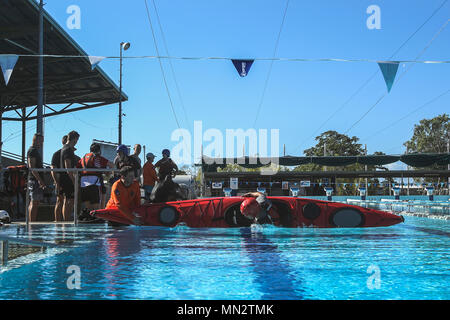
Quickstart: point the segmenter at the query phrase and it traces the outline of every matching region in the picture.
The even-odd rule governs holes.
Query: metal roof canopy
[[[97,67],[92,71],[89,58],[45,58],[44,59],[44,108],[48,109],[43,118],[102,106],[128,100],[127,96],[123,92],[120,98],[120,90],[101,68]],[[38,57],[19,57],[7,87],[2,77],[0,77],[0,124],[2,120],[22,122],[22,135],[25,134],[25,122],[38,119],[36,114],[38,95]],[[38,55],[39,47],[39,5],[33,0],[2,0],[1,4],[0,27],[0,54]],[[44,9],[44,55],[82,56],[87,57],[87,53],[68,35]],[[8,111],[13,115],[6,117],[2,115]],[[0,141],[2,136],[0,125]],[[61,105],[52,107],[48,105]],[[24,144],[24,136],[21,143]],[[24,145],[21,152],[24,153]]]

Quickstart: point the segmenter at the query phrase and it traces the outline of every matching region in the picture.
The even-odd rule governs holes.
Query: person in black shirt
[[[73,172],[63,172],[60,176],[60,185],[65,198],[64,199],[64,203],[62,211],[64,221],[68,221],[71,220],[71,215],[73,210],[74,202],[74,194],[75,176]],[[74,153],[76,145],[80,136],[76,131],[72,131],[68,134],[68,138],[66,143],[61,150],[60,156],[60,160],[61,168],[71,169],[75,167],[77,163],[79,158]]]
[[[65,196],[61,189],[60,178],[61,173],[52,171],[51,174],[53,178],[55,186],[56,199],[56,203],[54,212],[55,216],[55,222],[64,221],[62,214],[62,210]],[[54,153],[52,157],[51,168],[53,169],[57,169],[61,168],[61,149],[60,149]],[[66,134],[62,139],[63,147],[67,142],[68,136]]]
[[[39,172],[30,171],[28,183],[28,187],[30,192],[30,201],[28,215],[29,213],[28,220],[30,222],[36,221],[38,208],[39,204],[43,199],[44,195],[44,190],[46,187],[44,180]],[[34,168],[39,169],[43,169],[43,164],[42,157],[39,150],[43,146],[44,138],[42,134],[36,133],[33,137],[32,145],[29,149],[27,153],[27,157],[28,167],[30,169]]]
[[[170,151],[167,149],[163,149],[162,154],[163,158],[156,163],[154,167],[158,169],[158,177],[160,181],[164,181],[167,176],[171,177],[172,175],[178,171],[178,168],[174,161],[170,158]]]
[[[116,168],[120,170],[122,168],[126,166],[131,166],[133,169],[135,177],[135,180],[139,181],[140,175],[141,166],[139,162],[137,161],[135,157],[131,156],[128,155],[128,148],[124,145],[119,145],[117,149],[117,155],[115,159],[114,158],[114,163],[116,166]]]

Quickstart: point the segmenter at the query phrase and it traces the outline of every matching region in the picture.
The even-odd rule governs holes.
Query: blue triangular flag
[[[233,59],[232,61],[236,69],[241,77],[243,77],[247,76],[248,72],[249,72],[254,60],[235,60]]]
[[[399,64],[398,62],[390,62],[388,63],[378,63],[379,66],[381,70],[387,86],[388,91],[389,93],[391,89],[395,79]]]
[[[15,66],[19,57],[18,55],[8,54],[4,54],[6,55],[0,55],[0,67],[3,73],[4,79],[7,86]]]

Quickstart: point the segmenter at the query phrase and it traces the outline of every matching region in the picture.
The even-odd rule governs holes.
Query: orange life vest
[[[83,168],[95,168],[94,162],[95,154],[93,153],[87,153],[89,154],[85,154],[81,160],[81,164]],[[80,174],[85,175],[97,175],[97,176],[101,175],[101,173],[91,172],[84,171]]]
[[[8,180],[7,182],[9,191],[13,193],[20,192],[22,192],[26,190],[26,181],[28,173],[28,169],[26,165],[22,165],[18,166],[11,166],[7,167],[9,175]]]

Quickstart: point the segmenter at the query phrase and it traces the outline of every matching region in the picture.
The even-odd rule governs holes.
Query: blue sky
[[[279,62],[274,64],[255,129],[280,129],[280,154],[284,143],[289,155],[302,155],[304,150],[315,145],[314,137],[327,130],[346,131],[387,91],[380,71],[368,85],[319,130],[324,121],[344,104],[353,94],[378,68],[377,63],[357,62]],[[409,1],[352,0],[346,1],[290,1],[276,56],[290,58],[388,59],[399,47],[445,0]],[[196,1],[176,0],[167,1],[155,0],[171,56],[199,57],[266,58],[272,56],[286,4],[285,0],[231,1],[201,0]],[[225,134],[226,129],[252,129],[270,65],[269,61],[256,61],[247,77],[241,79],[229,60],[204,60],[198,61],[172,60],[187,115],[185,116],[168,63],[163,61],[170,92],[181,127],[191,129],[195,120],[202,120],[204,129],[217,128]],[[361,138],[360,143],[367,144],[368,152],[382,151],[389,154],[404,153],[403,143],[412,136],[414,125],[424,118],[431,118],[450,111],[450,93],[380,133],[372,135],[450,88],[450,64],[416,64],[398,81],[399,75],[410,66],[401,64],[392,90],[366,117],[346,134]],[[45,8],[79,45],[90,55],[118,56],[120,41],[127,41],[132,44],[126,56],[156,55],[144,0],[117,1],[95,0],[47,0]],[[130,100],[124,104],[123,140],[127,144],[140,143],[159,156],[163,148],[172,148],[177,144],[169,139],[177,126],[172,112],[157,59],[130,59],[124,61],[124,89]],[[117,141],[117,104],[47,119],[45,125],[46,141],[43,160],[50,162],[52,153],[60,148],[60,137],[72,129],[82,133],[77,150],[80,156],[87,152],[92,139]],[[392,60],[413,60],[426,46],[450,16],[450,3],[446,3],[434,17],[394,56]],[[450,60],[450,22],[419,60]],[[20,132],[20,124],[4,123],[4,150],[20,153],[20,137],[10,134]],[[368,30],[366,8],[374,4],[381,8],[381,30]],[[81,30],[69,30],[65,24],[70,15],[65,11],[72,4],[81,8]],[[105,60],[99,65],[117,84],[119,77],[119,60]],[[160,53],[166,56],[152,1],[148,1]],[[34,123],[29,122],[28,146],[31,141]]]

